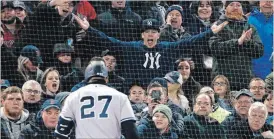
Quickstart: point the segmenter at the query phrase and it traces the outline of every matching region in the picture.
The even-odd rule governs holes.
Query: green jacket
[[[252,65],[251,61],[262,56],[263,54],[263,46],[256,29],[253,26],[249,25],[245,19],[241,21],[237,21],[229,19],[224,15],[218,20],[217,24],[221,24],[225,21],[229,21],[229,24],[225,26],[223,30],[218,33],[214,36],[210,38],[209,43],[212,54],[214,58],[213,61],[212,77],[221,74],[227,76],[231,84],[231,90],[239,90],[248,86],[250,80],[253,76],[252,69]],[[253,31],[251,40],[242,44],[244,45],[238,45],[238,40],[241,36],[244,29],[246,31],[251,28]]]

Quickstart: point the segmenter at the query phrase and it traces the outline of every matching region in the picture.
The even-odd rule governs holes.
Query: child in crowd
[[[133,83],[130,88],[129,93],[129,99],[131,103],[134,113],[136,117],[137,121],[136,123],[138,123],[141,117],[141,112],[142,114],[143,109],[147,107],[147,104],[145,103],[146,97],[146,93],[142,86],[138,83]]]

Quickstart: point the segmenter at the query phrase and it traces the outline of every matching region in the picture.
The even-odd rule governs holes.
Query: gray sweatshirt
[[[24,109],[23,109],[20,119],[17,121],[16,122],[12,121],[5,116],[7,115],[4,115],[4,109],[3,106],[0,110],[1,124],[1,131],[5,133],[0,133],[2,134],[1,137],[4,135],[6,137],[12,139],[18,139],[21,131],[27,123],[28,117],[29,117],[29,113],[28,110]]]

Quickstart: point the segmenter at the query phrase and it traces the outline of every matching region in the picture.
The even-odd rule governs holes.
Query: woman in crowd
[[[54,99],[56,95],[60,90],[60,75],[58,71],[54,68],[50,67],[51,68],[46,69],[41,80],[40,84],[42,88],[43,91],[42,96],[42,104],[45,100],[50,99]]]
[[[219,14],[213,5],[213,1],[194,1],[190,4],[190,8],[191,14],[186,15],[185,19],[186,25],[186,30],[192,35],[200,34],[202,32],[210,28],[214,22],[218,19]],[[195,48],[192,52],[192,57],[196,67],[192,75],[195,79],[197,81],[201,84],[204,85],[209,86],[211,81],[212,60],[212,59],[208,43],[208,41],[202,41],[197,45],[199,45],[196,50]]]
[[[212,88],[213,88],[215,93],[218,95],[217,102],[220,106],[221,107],[231,112],[233,111],[233,110],[230,99],[230,85],[228,79],[223,75],[218,75],[213,79],[212,84]]]
[[[186,111],[187,112],[191,111],[190,110],[189,103],[188,99],[184,96],[184,92],[182,91],[181,87],[183,83],[183,78],[179,71],[173,71],[168,73],[167,73],[164,78],[167,80],[168,89],[168,99],[169,99],[175,104]]]
[[[176,70],[181,73],[183,80],[182,89],[185,95],[189,101],[189,106],[191,107],[193,106],[193,102],[195,97],[198,93],[201,87],[201,84],[194,79],[192,75],[192,73],[194,70],[194,63],[191,58],[179,58],[175,63]]]

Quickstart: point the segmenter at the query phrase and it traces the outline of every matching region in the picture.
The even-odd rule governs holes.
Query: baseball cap
[[[167,106],[163,104],[158,104],[154,109],[153,111],[153,115],[158,112],[160,112],[164,114],[168,119],[169,123],[171,122],[172,118],[172,113],[171,109]]]
[[[106,55],[114,56],[115,54],[111,51],[108,49],[107,49],[103,51],[102,50],[101,57],[108,56]]]
[[[241,89],[240,91],[236,91],[232,94],[235,99],[237,99],[241,96],[244,95],[249,97],[253,97],[252,93],[247,89]]]
[[[74,49],[72,47],[65,43],[56,43],[54,46],[54,47],[53,51],[54,55],[58,53],[74,53]]]
[[[36,46],[32,45],[27,45],[21,50],[20,55],[28,58],[29,58],[31,62],[35,65],[41,64],[43,63],[40,51]]]
[[[16,0],[13,2],[14,8],[21,8],[25,10],[26,10],[26,7],[23,1],[17,0]]]
[[[150,84],[154,83],[158,83],[159,84],[163,87],[167,89],[168,88],[167,81],[166,79],[158,77],[155,78],[150,81]]]
[[[52,99],[49,99],[45,101],[42,106],[41,109],[43,111],[51,108],[55,108],[60,110],[61,108],[61,107],[60,103],[56,100]]]
[[[12,1],[2,0],[1,3],[1,9],[8,8],[14,8],[14,5]]]
[[[4,88],[2,89],[7,88],[10,86],[10,82],[8,80],[2,79],[1,81],[0,88]]]
[[[147,20],[143,20],[142,25],[142,32],[146,31],[145,30],[151,29],[158,30],[156,31],[160,32],[160,24],[158,20],[154,19],[145,19]]]
[[[182,85],[183,83],[183,79],[181,74],[179,74],[181,73],[177,71],[173,71],[168,73],[167,73],[164,78],[169,82],[172,83],[174,83]]]

